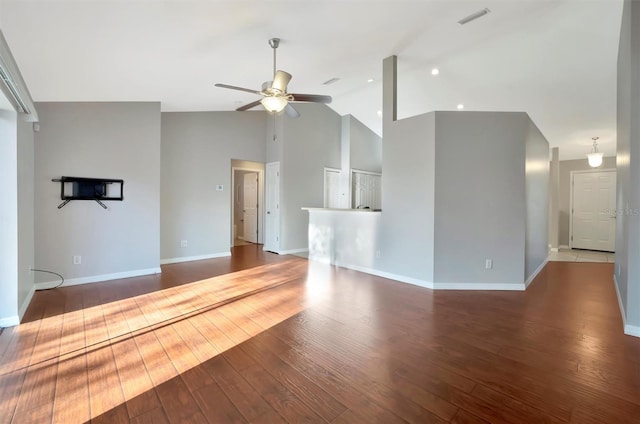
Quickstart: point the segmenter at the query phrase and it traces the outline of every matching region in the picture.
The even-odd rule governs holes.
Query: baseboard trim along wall
[[[624,334],[637,337],[640,337],[640,327],[632,325],[628,325],[626,322],[626,314],[623,302],[622,301],[618,287],[617,278],[614,272],[613,279],[614,285],[618,301],[622,319],[623,324],[623,328]]]
[[[0,318],[0,327],[7,328],[5,327],[10,327],[18,325],[20,323],[20,319],[18,315],[13,316]]]
[[[213,254],[184,257],[161,259],[160,261],[160,265],[194,261],[210,259],[216,258],[227,257],[231,256],[231,251],[216,253]]]
[[[526,288],[523,283],[492,283],[488,284],[478,283],[434,283],[434,290],[460,290],[483,291],[524,291]]]
[[[423,280],[412,277],[405,276],[369,268],[346,264],[337,263],[334,265],[341,267],[373,275],[380,277],[414,285],[426,288],[433,289],[433,283]],[[321,262],[326,263],[328,262],[322,261],[318,261]]]
[[[281,255],[292,254],[304,253],[308,253],[309,249],[307,248],[300,248],[302,249],[283,250],[276,252]]]
[[[138,270],[109,274],[98,275],[65,280],[63,287],[76,285],[93,283],[126,278],[162,273],[160,267],[154,268]],[[35,290],[44,289],[56,286],[60,281],[48,281],[50,282],[35,283]]]
[[[499,284],[463,283],[435,283],[415,278],[391,273],[375,269],[336,262],[335,265],[341,267],[381,277],[426,288],[436,290],[476,290],[480,291],[484,290],[495,291],[524,291],[526,288],[523,283],[515,284]],[[309,259],[320,263],[331,264],[327,258],[317,259],[310,257]]]
[[[21,306],[19,310],[19,318],[20,322],[21,322],[32,299],[36,288],[34,283],[29,291],[25,300]]]
[[[544,268],[547,264],[549,259],[545,259],[542,263],[532,274],[525,282],[524,285],[525,285],[525,289],[529,287],[529,286],[537,276]]]

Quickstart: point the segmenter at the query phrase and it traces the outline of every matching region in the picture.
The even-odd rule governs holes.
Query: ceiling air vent
[[[322,85],[330,85],[335,83],[339,81],[341,79],[338,77],[334,77],[322,83]]]
[[[458,21],[459,24],[462,25],[466,24],[483,16],[489,13],[491,9],[485,8],[468,16]]]

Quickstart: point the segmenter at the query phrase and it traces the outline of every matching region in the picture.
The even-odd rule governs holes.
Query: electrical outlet
[[[181,240],[180,244],[181,246],[181,248],[185,248],[188,247],[188,241],[186,240]]]
[[[80,265],[81,263],[81,256],[79,255],[74,255],[73,258],[73,264],[76,265]]]
[[[485,264],[485,268],[488,269],[492,269],[493,265],[492,259],[486,259]]]

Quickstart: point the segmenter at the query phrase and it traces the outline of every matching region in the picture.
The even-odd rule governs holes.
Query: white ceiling
[[[219,82],[258,89],[262,82],[271,78],[273,53],[266,40],[274,36],[283,39],[278,52],[278,67],[294,74],[289,90],[299,93],[328,94],[334,97],[331,106],[340,114],[350,113],[380,134],[381,78],[382,60],[392,54],[399,55],[399,114],[401,118],[435,110],[453,110],[462,102],[467,110],[527,111],[553,146],[559,146],[561,159],[584,158],[590,148],[592,136],[600,136],[599,146],[606,156],[615,155],[616,123],[616,68],[622,0],[450,0],[446,1],[414,0],[237,0],[233,1],[151,0],[0,0],[0,24],[35,101],[161,101],[163,111],[231,110],[256,99],[256,95],[217,88],[212,84]],[[462,27],[456,21],[487,6],[491,13]],[[326,87],[321,83],[335,76],[341,81]],[[433,67],[441,69],[437,77],[430,75]]]

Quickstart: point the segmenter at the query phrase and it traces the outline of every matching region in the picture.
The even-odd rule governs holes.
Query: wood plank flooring
[[[63,288],[37,293],[22,325],[0,332],[0,423],[280,423],[636,423],[640,423],[640,339],[624,335],[612,280],[613,264],[550,262],[526,292],[481,292],[433,291],[295,257],[268,254],[251,245],[234,248],[233,257],[164,266],[162,275]]]

